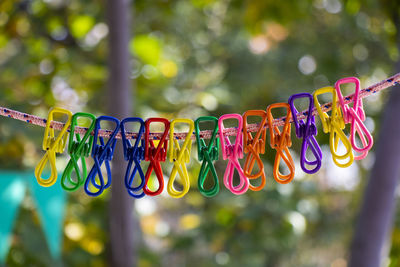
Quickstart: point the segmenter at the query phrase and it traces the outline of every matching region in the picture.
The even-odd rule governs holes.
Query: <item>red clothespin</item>
[[[167,137],[170,126],[170,122],[164,118],[148,118],[145,123],[145,161],[150,161],[150,164],[147,170],[145,177],[145,182],[143,190],[146,195],[155,196],[161,194],[164,188],[164,181],[162,169],[160,163],[166,161],[168,141]],[[159,142],[157,146],[154,145],[154,140],[150,140],[150,124],[153,122],[159,122],[164,124],[164,131],[162,136],[159,140]],[[151,191],[148,187],[149,178],[153,170],[154,169],[159,185],[157,191]]]

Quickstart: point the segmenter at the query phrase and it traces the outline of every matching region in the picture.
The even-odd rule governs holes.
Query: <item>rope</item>
[[[47,119],[3,107],[0,107],[0,115],[6,117],[26,122],[38,126],[45,127],[46,125]],[[391,77],[381,81],[360,91],[360,98],[365,98],[387,88],[400,84],[400,72]],[[63,127],[64,123],[57,121],[51,121],[50,127],[60,131]],[[226,136],[232,136],[236,135],[236,127],[223,129]],[[206,139],[210,139],[212,134],[212,130],[206,130],[200,132],[200,137]],[[284,116],[273,121],[273,126],[283,126],[285,121]],[[259,124],[248,124],[247,131],[250,132],[256,132],[259,128]],[[109,130],[99,130],[99,136],[104,137],[109,137],[113,131]],[[86,134],[87,128],[85,127],[75,127],[75,133],[82,134]],[[179,140],[184,139],[188,133],[174,133],[174,137]],[[156,140],[161,138],[162,133],[150,133],[150,139]],[[321,106],[323,112],[330,111],[332,103],[327,103]],[[297,118],[300,120],[305,118],[308,112],[309,111],[305,110],[298,113]],[[135,139],[138,133],[131,132],[127,132],[126,135],[128,139]],[[354,93],[345,97],[345,104],[352,102]],[[317,115],[316,107],[314,108],[312,114]],[[120,140],[121,136],[119,132],[116,137]],[[195,139],[194,133],[192,133],[191,139]],[[289,122],[293,122],[292,118]],[[267,124],[263,127],[267,128]]]

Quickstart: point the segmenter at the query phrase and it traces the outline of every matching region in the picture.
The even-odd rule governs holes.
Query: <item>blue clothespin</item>
[[[125,175],[125,186],[129,194],[130,195],[135,198],[141,198],[146,195],[143,191],[140,193],[139,191],[143,189],[145,181],[145,176],[142,169],[140,165],[141,160],[144,160],[145,152],[144,140],[141,139],[142,136],[145,130],[145,125],[144,121],[140,118],[136,117],[130,117],[122,120],[120,126],[125,160],[128,161],[128,164]],[[129,122],[138,123],[140,124],[140,128],[133,146],[130,141],[126,136],[125,128],[125,124]],[[138,171],[140,176],[141,181],[139,185],[135,187],[132,186],[135,176]],[[133,162],[135,166],[131,172]]]
[[[100,195],[103,191],[111,185],[111,171],[110,162],[112,159],[115,147],[117,141],[116,136],[119,131],[120,125],[120,121],[114,117],[108,116],[101,116],[96,119],[96,122],[94,132],[94,141],[91,155],[94,160],[94,164],[92,168],[89,173],[85,182],[85,191],[88,195],[92,196],[96,196]],[[103,137],[98,137],[98,132],[101,126],[100,125],[101,121],[110,121],[115,123],[115,128],[112,132],[106,144]],[[107,175],[107,181],[105,184],[103,175],[101,169],[101,164],[105,163]],[[93,191],[88,187],[91,183],[97,190]],[[98,175],[98,181],[95,180]]]

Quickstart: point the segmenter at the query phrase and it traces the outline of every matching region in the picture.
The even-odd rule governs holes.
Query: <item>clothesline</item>
[[[0,115],[42,127],[46,127],[47,119],[0,106]],[[360,91],[360,98],[364,98],[395,85],[400,84],[400,72],[391,77],[381,81]],[[63,127],[64,123],[57,121],[52,121],[50,127],[60,131]],[[223,133],[227,136],[232,136],[236,135],[236,128],[225,128]],[[206,139],[211,138],[212,130],[205,130],[200,132],[200,137]],[[256,132],[259,128],[259,124],[248,124],[247,129],[248,132]],[[273,121],[273,126],[283,126],[286,118],[282,117]],[[109,137],[113,131],[109,130],[99,130],[99,136],[104,137]],[[75,127],[75,133],[84,134],[86,133],[87,129],[86,127]],[[150,139],[160,139],[163,133],[155,132],[150,134]],[[321,106],[323,112],[331,111],[331,102]],[[175,138],[180,139],[185,139],[188,133],[174,133]],[[308,110],[303,111],[298,113],[297,118],[300,120],[306,117]],[[126,135],[128,139],[135,139],[138,133],[131,132],[127,132]],[[345,97],[345,104],[352,102],[354,94],[352,94]],[[314,107],[312,114],[317,115],[317,111]],[[191,138],[195,139],[194,133],[191,133]],[[121,137],[119,132],[116,138],[120,139]],[[293,118],[289,121],[292,122]],[[267,125],[263,126],[267,128]]]

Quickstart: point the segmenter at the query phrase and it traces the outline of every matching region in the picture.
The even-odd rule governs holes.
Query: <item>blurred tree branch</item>
[[[108,109],[111,116],[119,117],[121,119],[132,115],[132,103],[133,99],[132,94],[131,81],[129,76],[130,70],[130,57],[128,47],[130,36],[130,0],[108,0],[106,9],[109,28],[110,32],[109,39],[109,49],[108,60],[109,68],[108,93],[109,105]],[[127,193],[122,180],[124,176],[126,165],[123,158],[122,146],[119,144],[116,148],[113,161],[112,175],[114,178],[112,182],[112,192],[109,209],[111,252],[109,265],[119,267],[136,266],[137,255],[134,246],[134,235],[137,236],[140,232],[139,224],[133,217],[133,200]]]
[[[383,122],[380,131],[376,153],[376,159],[370,175],[369,181],[366,189],[352,244],[350,258],[350,267],[372,267],[381,266],[388,253],[387,247],[393,225],[393,221],[396,204],[395,194],[399,179],[400,173],[400,159],[398,151],[400,150],[400,124],[395,123],[400,116],[400,86],[396,85],[391,91],[388,102],[383,113]],[[388,15],[393,22],[396,28],[396,36],[397,48],[400,53],[400,26],[399,13],[400,3],[395,1],[381,1]],[[400,59],[395,66],[395,72],[400,72]]]

